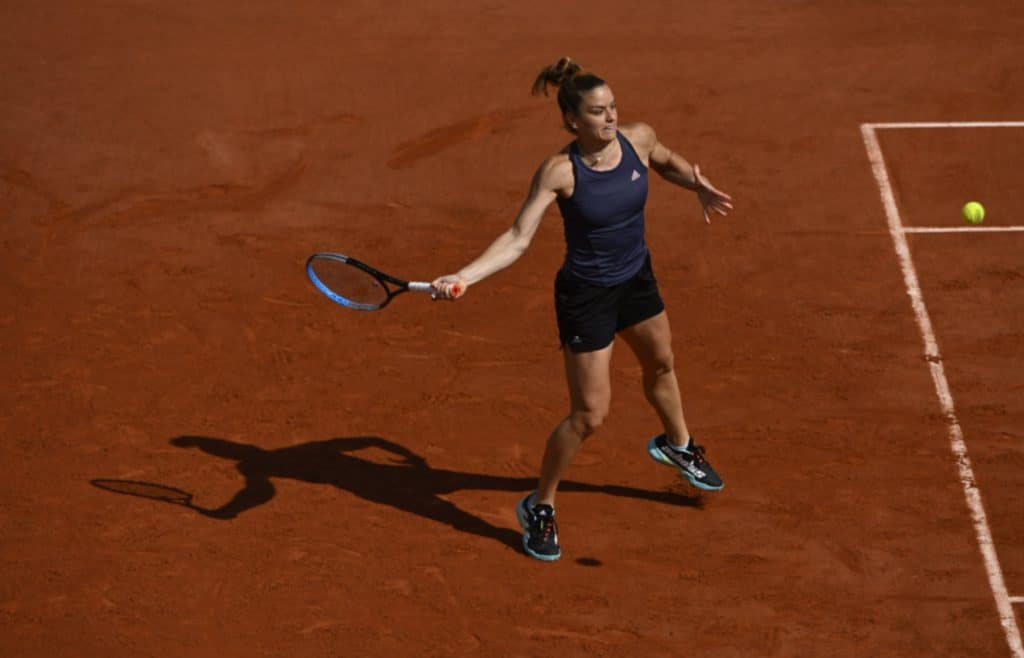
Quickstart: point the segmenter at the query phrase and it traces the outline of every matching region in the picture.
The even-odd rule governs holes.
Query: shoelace
[[[535,514],[534,518],[538,528],[542,542],[547,543],[550,539],[553,533],[556,532],[557,526],[554,517],[540,516]]]
[[[542,542],[547,543],[550,539],[555,530],[556,526],[554,519],[540,519],[539,523],[541,527],[542,535]]]
[[[686,452],[678,451],[682,454],[687,454],[692,455],[692,462],[698,465],[704,464],[706,461],[704,457],[705,449],[703,446],[693,443],[690,447],[686,449]]]

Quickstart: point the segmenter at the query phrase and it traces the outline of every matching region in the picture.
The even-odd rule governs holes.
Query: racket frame
[[[435,289],[429,282],[413,281],[406,281],[385,273],[359,260],[343,254],[334,252],[318,252],[307,258],[306,267],[307,276],[316,288],[327,297],[336,303],[355,310],[371,311],[383,309],[396,296],[408,290],[434,293]],[[386,299],[379,304],[370,304],[354,301],[346,298],[332,290],[318,278],[313,268],[315,260],[333,260],[359,269],[373,277],[379,282],[387,295]]]

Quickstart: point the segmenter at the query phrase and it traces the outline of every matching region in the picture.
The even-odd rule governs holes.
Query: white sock
[[[531,493],[527,501],[527,505],[528,509],[533,510],[534,506],[536,505],[535,500],[535,493]],[[554,507],[550,506],[553,511]]]
[[[670,441],[666,443],[668,443],[669,447],[678,452],[689,454],[692,452],[688,449],[691,442],[692,442],[692,437],[681,447],[674,446]]]

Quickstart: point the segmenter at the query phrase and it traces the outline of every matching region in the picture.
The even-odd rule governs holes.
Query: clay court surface
[[[1024,602],[1024,506],[1019,491],[1024,460],[1024,232],[914,233],[907,235],[1006,589],[995,593],[950,442],[951,420],[941,406],[860,127],[869,122],[1024,121],[1024,5],[1019,2],[641,2],[440,2],[306,2],[155,2],[5,3],[0,11],[0,364],[6,381],[0,392],[0,655],[13,657],[244,656],[1012,656]],[[513,506],[533,486],[545,436],[567,409],[550,289],[564,250],[559,217],[552,208],[526,256],[450,305],[409,293],[378,314],[347,311],[315,293],[302,267],[313,251],[344,251],[406,278],[428,279],[461,267],[512,221],[536,165],[567,142],[554,101],[527,94],[538,69],[568,54],[610,81],[624,122],[643,120],[736,200],[736,212],[705,227],[693,196],[652,177],[647,236],[674,330],[678,370],[689,424],[728,484],[718,495],[699,495],[646,456],[645,441],[659,427],[639,388],[639,365],[622,343],[615,349],[611,416],[570,469],[558,500],[563,559],[546,565],[523,556]],[[958,208],[973,197],[987,204],[986,229],[1024,224],[1024,127],[878,131],[901,220],[908,226],[963,227]],[[192,496],[185,505],[126,492],[131,481],[168,487]]]

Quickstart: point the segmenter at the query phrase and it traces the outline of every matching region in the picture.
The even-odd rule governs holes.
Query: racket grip
[[[436,292],[434,287],[429,282],[410,282],[408,285],[409,290],[416,292],[429,292],[433,293]],[[460,284],[454,284],[451,290],[455,298],[459,297],[463,291],[463,286]]]

